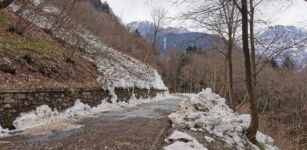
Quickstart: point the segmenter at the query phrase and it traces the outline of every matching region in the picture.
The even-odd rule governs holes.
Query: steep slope
[[[62,14],[61,10],[51,5],[47,5],[44,10],[44,15],[37,14],[34,11],[23,15],[24,18],[33,23],[41,28],[50,32],[55,37],[64,41],[65,41],[74,47],[75,46],[85,49],[85,51],[91,56],[84,56],[89,62],[96,63],[98,69],[102,74],[97,80],[101,85],[104,89],[117,87],[128,88],[132,88],[134,87],[142,89],[146,88],[147,89],[167,90],[160,76],[155,69],[131,57],[108,47],[94,35],[89,31],[81,26],[73,28],[66,27],[65,25],[61,26],[54,30],[52,25],[56,24],[51,20],[56,20],[54,18],[55,14]],[[11,4],[10,6],[15,12],[20,9],[20,5],[19,7],[18,4]],[[48,10],[56,10],[56,12],[50,11]],[[38,19],[31,19],[33,18],[40,18]]]
[[[196,46],[199,48],[203,49],[207,49],[213,46],[215,42],[216,37],[213,35],[197,32],[192,32],[184,28],[176,28],[168,27],[162,29],[157,36],[159,49],[160,53],[163,54],[171,47],[175,46],[177,47],[185,50],[187,47],[192,46]],[[151,42],[153,37],[154,25],[150,22],[146,21],[143,21],[139,22],[132,22],[126,25],[128,29],[132,32],[137,30],[148,42]]]
[[[0,27],[1,25],[0,34],[0,89],[26,89],[49,88],[60,88],[67,87],[65,88],[96,87],[100,87],[96,80],[100,74],[95,66],[95,64],[86,60],[83,56],[89,56],[89,54],[77,50],[72,57],[73,61],[67,61],[67,57],[74,51],[71,47],[60,42],[48,34],[46,34],[43,30],[36,26],[32,26],[23,36],[7,30],[17,22],[16,15],[7,11],[0,11]]]

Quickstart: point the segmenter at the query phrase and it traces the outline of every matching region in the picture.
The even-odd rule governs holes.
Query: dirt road
[[[52,128],[53,125],[44,128],[40,127],[30,129],[23,133],[19,133],[10,137],[0,138],[0,149],[16,149],[20,150],[26,149],[30,150],[37,149],[82,149],[89,150],[93,149],[102,150],[155,150],[160,149],[167,130],[171,125],[171,124],[167,116],[178,108],[181,98],[171,99],[150,103],[144,104],[134,107],[121,109],[114,111],[104,112],[91,117],[80,119],[74,122],[66,128]],[[57,126],[56,122],[53,126]],[[75,128],[68,128],[73,126]]]

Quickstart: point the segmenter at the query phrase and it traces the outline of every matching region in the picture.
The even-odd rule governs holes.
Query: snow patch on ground
[[[211,143],[216,140],[208,136],[204,136],[205,140],[209,143]]]
[[[225,99],[216,94],[212,93],[212,89],[207,89],[197,94],[184,94],[188,99],[182,102],[178,111],[169,115],[169,117],[173,123],[174,126],[184,128],[189,128],[190,130],[206,132],[213,136],[215,139],[221,140],[225,142],[227,146],[241,150],[247,149],[246,145],[248,145],[254,149],[257,149],[257,147],[249,142],[247,138],[244,135],[243,131],[248,128],[250,120],[250,115],[239,115],[231,110],[225,103]],[[257,135],[257,139],[260,143],[264,144],[266,149],[271,150],[278,150],[278,148],[273,146],[273,140],[270,136],[265,135],[258,131]]]
[[[169,143],[170,142],[175,142],[165,147],[164,146],[164,150],[209,150],[206,148],[197,141],[196,139],[185,133],[175,130],[169,137],[165,139],[165,142]]]
[[[8,129],[4,129],[0,124],[0,137],[9,133],[9,130]]]
[[[133,107],[140,104],[147,103],[164,100],[165,99],[173,98],[176,96],[171,95],[167,92],[160,94],[153,98],[143,99],[137,99],[133,96],[130,100],[129,103],[122,102],[116,103],[116,99],[114,103],[108,103],[106,99],[102,100],[101,104],[95,107],[91,107],[88,105],[83,103],[79,100],[76,100],[73,106],[69,108],[64,111],[60,112],[55,109],[53,110],[48,106],[47,105],[43,105],[38,107],[34,110],[30,112],[26,113],[21,113],[19,117],[14,120],[13,125],[16,129],[10,131],[6,129],[3,129],[0,125],[0,136],[4,136],[8,134],[10,132],[14,132],[23,130],[34,127],[39,126],[46,124],[60,121],[65,119],[74,118],[90,115],[97,114],[101,112],[106,111],[114,110],[126,107]]]

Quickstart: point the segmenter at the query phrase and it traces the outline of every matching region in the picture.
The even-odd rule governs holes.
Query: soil
[[[96,116],[86,118],[75,121],[70,124],[53,123],[44,127],[34,127],[36,128],[26,130],[22,133],[18,133],[15,135],[4,138],[0,138],[0,149],[4,150],[9,149],[15,150],[22,149],[26,150],[39,149],[84,149],[89,150],[93,149],[114,150],[158,150],[162,149],[163,140],[165,139],[171,124],[170,120],[168,119],[168,115],[178,109],[178,106],[181,100],[179,99],[171,99],[145,104],[130,108],[127,108],[120,110],[101,113]],[[62,129],[59,128],[55,129],[54,126],[66,127]],[[78,127],[77,128],[67,129],[70,126]]]
[[[0,89],[26,89],[49,88],[75,88],[100,87],[96,80],[98,76],[102,75],[97,69],[96,65],[92,62],[88,61],[85,57],[91,58],[91,55],[80,49],[75,49],[71,47],[66,43],[53,37],[47,32],[34,25],[33,25],[22,35],[7,30],[15,23],[11,20],[17,20],[17,17],[7,9],[0,10],[0,65],[2,66],[0,72]],[[53,49],[57,49],[59,51],[54,51]]]

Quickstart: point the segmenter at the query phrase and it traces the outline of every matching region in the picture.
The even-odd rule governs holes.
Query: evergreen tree
[[[289,70],[291,70],[295,69],[296,65],[295,67],[295,64],[291,58],[291,56],[289,55],[285,55],[282,63],[282,68]]]
[[[196,46],[190,46],[186,49],[187,53],[191,54],[194,53],[195,53],[199,50],[198,49]]]
[[[135,35],[140,36],[140,34],[137,28],[135,31]]]
[[[279,68],[279,66],[275,59],[271,59],[270,62],[272,68],[277,69]]]

